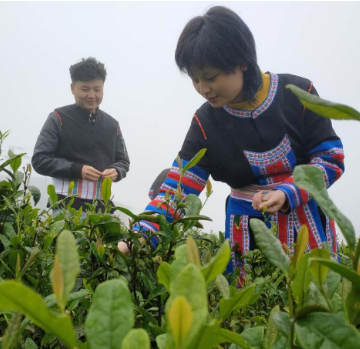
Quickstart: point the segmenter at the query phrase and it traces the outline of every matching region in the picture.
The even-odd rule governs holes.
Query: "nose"
[[[94,99],[96,95],[94,91],[93,90],[89,90],[91,91],[88,91],[87,98],[90,99]]]
[[[206,96],[211,90],[210,86],[205,82],[201,82],[200,80],[199,85],[199,91],[202,96]]]

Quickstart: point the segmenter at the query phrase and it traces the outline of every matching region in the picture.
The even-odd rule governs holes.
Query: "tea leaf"
[[[186,203],[185,212],[186,216],[195,216],[199,215],[202,205],[201,201],[197,195],[193,194],[189,194],[186,198]]]
[[[40,188],[38,188],[34,186],[29,186],[28,188],[33,198],[35,206],[36,206],[39,201],[40,201],[41,197],[41,193],[39,189]]]
[[[146,331],[142,329],[132,329],[126,336],[123,341],[121,347],[121,349],[150,349],[150,342],[149,337]]]
[[[303,225],[300,229],[298,233],[293,261],[293,267],[295,270],[297,266],[304,254],[306,250],[308,244],[309,238],[308,229],[306,225]]]
[[[205,154],[207,150],[206,148],[203,148],[188,162],[182,170],[182,173],[184,173],[188,170],[195,166],[202,158]]]
[[[101,187],[101,194],[103,201],[104,201],[106,205],[110,199],[111,195],[111,189],[112,181],[109,177],[105,177],[103,181]]]
[[[216,278],[215,283],[221,295],[224,299],[228,299],[230,297],[230,293],[229,284],[227,280],[223,274],[219,274]]]
[[[58,201],[58,197],[55,191],[55,189],[54,185],[48,185],[47,189],[47,193],[49,196],[51,206],[52,205],[53,205]]]
[[[203,325],[189,343],[184,347],[187,349],[213,349],[219,341],[220,326],[218,322],[213,319],[209,324]]]
[[[25,349],[38,349],[38,346],[36,344],[31,338],[27,338],[25,342]]]
[[[169,293],[170,289],[170,266],[168,263],[164,262],[163,261],[160,265],[160,266],[157,271],[158,282],[164,285]]]
[[[275,312],[273,316],[273,320],[280,333],[288,339],[289,339],[290,334],[291,330],[291,325],[290,318],[289,314],[288,314],[284,312]]]
[[[241,334],[243,338],[252,348],[257,349],[262,349],[263,347],[264,327],[260,326],[256,327],[255,327],[244,330]]]
[[[198,248],[194,239],[190,236],[188,236],[186,242],[187,250],[187,254],[189,262],[199,267],[201,267],[201,265],[199,253]]]
[[[220,337],[219,342],[222,343],[233,343],[239,346],[244,349],[252,349],[241,335],[231,331],[224,329],[220,329]]]
[[[311,257],[316,258],[310,260],[310,265],[309,270],[311,274],[314,278],[318,285],[321,286],[324,284],[326,276],[328,272],[328,267],[324,265],[319,263],[318,259],[320,258],[326,260],[330,260],[330,256],[329,252],[323,249],[313,249],[310,254]]]
[[[278,336],[278,329],[275,322],[273,318],[275,313],[281,312],[280,311],[280,309],[278,305],[272,309],[267,323],[267,327],[266,332],[264,338],[264,349],[272,349],[275,343]]]
[[[64,284],[62,272],[61,267],[59,260],[58,255],[55,255],[54,264],[54,266],[52,272],[50,276],[53,290],[53,292],[57,300],[59,307],[62,312],[64,311],[65,303],[63,298],[64,288]]]
[[[303,307],[305,296],[308,288],[311,281],[311,277],[309,272],[308,263],[310,256],[309,254],[306,254],[300,261],[298,265],[296,275],[293,281],[293,285],[292,289],[293,293],[293,297],[298,305],[296,310],[299,311]]]

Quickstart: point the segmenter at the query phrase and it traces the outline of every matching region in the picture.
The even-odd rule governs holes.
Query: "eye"
[[[199,79],[193,78],[191,78],[193,83],[197,84],[198,82],[199,84]]]
[[[216,80],[217,76],[216,74],[215,76],[207,78],[208,81],[210,82],[214,82]]]

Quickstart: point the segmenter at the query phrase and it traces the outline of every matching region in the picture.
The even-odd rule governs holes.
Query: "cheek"
[[[196,92],[200,93],[199,89],[199,85],[193,82],[192,84],[194,88],[196,91]]]

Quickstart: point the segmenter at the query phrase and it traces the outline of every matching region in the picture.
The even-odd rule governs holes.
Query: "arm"
[[[205,155],[198,164],[186,172],[180,185],[185,197],[190,194],[200,195],[206,184],[209,174],[206,153]],[[207,140],[204,137],[204,132],[200,127],[196,118],[193,118],[190,128],[187,134],[179,154],[180,158],[183,159],[183,167],[189,161],[203,148],[208,148]],[[164,182],[160,187],[158,195],[147,205],[145,211],[154,211],[158,214],[165,214],[167,210],[166,205],[161,203],[165,201],[164,197],[167,190],[169,189],[170,193],[176,191],[180,176],[179,168],[176,160],[175,160]],[[142,221],[133,228],[140,231],[140,232],[149,231],[149,230],[155,232],[159,230],[159,225],[148,221]],[[170,208],[169,212],[166,218],[170,222],[173,220],[174,208]],[[154,246],[157,246],[158,242],[154,237],[151,241]],[[145,233],[142,234],[147,237]]]
[[[308,164],[309,165],[318,167],[323,173],[326,186],[328,188],[337,180],[340,178],[344,171],[344,156],[342,142],[336,134],[332,127],[331,120],[323,117],[311,111],[306,109],[303,114],[304,122],[304,128],[307,133],[307,153],[310,160]],[[293,176],[291,176],[274,189],[282,191],[285,195],[289,206],[289,212],[306,203],[311,199],[309,193],[304,190],[299,188],[295,185]],[[312,94],[318,95],[311,83],[310,88]]]
[[[60,144],[61,124],[58,118],[53,111],[48,117],[43,127],[37,140],[31,162],[36,172],[42,175],[66,179],[77,178],[81,178],[82,164],[71,162],[63,158],[57,157],[57,150]]]
[[[117,173],[117,177],[115,180],[115,182],[119,181],[124,178],[125,178],[128,171],[129,171],[129,167],[130,163],[129,158],[126,147],[119,125],[118,124],[117,135],[116,143],[115,158],[115,162],[108,167],[111,169],[115,169]],[[106,169],[104,172],[107,171]]]

